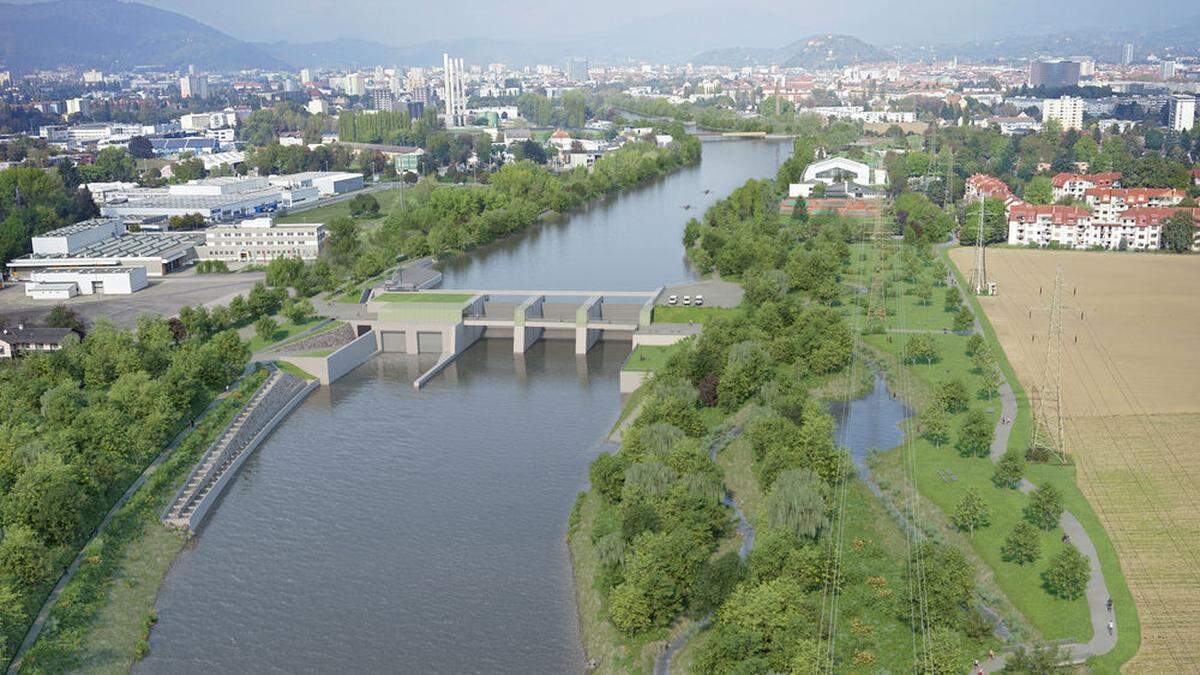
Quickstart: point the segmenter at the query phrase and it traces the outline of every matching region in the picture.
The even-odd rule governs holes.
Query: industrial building
[[[119,217],[180,216],[199,214],[209,221],[217,222],[234,220],[258,213],[269,212],[290,201],[280,188],[270,185],[266,178],[219,177],[192,181],[184,184],[169,186],[164,194],[161,190],[147,190],[143,192],[128,191],[124,200],[110,200],[100,208],[102,215]]]
[[[121,220],[109,218],[87,221],[48,232],[32,239],[33,252],[7,262],[10,275],[17,279],[32,280],[34,273],[54,268],[64,269],[142,267],[149,277],[161,276],[177,269],[195,257],[195,247],[201,237],[195,234],[127,233]]]
[[[257,218],[233,225],[210,227],[205,232],[205,245],[197,249],[197,256],[203,260],[211,260],[251,262],[268,262],[276,258],[290,257],[313,261],[319,257],[325,240],[325,225],[317,223],[275,224],[268,218]]]
[[[48,268],[32,272],[29,280],[25,285],[26,296],[36,299],[57,300],[68,299],[77,295],[129,295],[148,286],[147,272],[145,267],[88,267],[84,268]]]
[[[277,175],[270,176],[267,180],[270,185],[283,188],[292,189],[315,187],[320,197],[325,197],[361,189],[365,186],[362,173],[342,172],[331,172],[311,171],[293,174]]]

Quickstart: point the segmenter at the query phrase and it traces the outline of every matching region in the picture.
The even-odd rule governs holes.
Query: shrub
[[[829,524],[825,511],[825,501],[822,495],[820,480],[810,471],[803,469],[790,469],[781,473],[774,482],[765,502],[769,526],[773,529],[785,530],[800,538],[815,538],[819,532]]]

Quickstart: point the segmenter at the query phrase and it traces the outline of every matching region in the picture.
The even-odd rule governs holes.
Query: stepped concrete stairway
[[[260,435],[277,416],[310,390],[311,386],[301,378],[276,370],[264,382],[203,455],[162,516],[163,522],[170,526],[194,531],[198,525],[196,514],[199,508],[223,486],[222,478],[239,467],[245,455],[253,450]]]

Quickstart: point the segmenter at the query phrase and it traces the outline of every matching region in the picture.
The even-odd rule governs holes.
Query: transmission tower
[[[977,295],[982,295],[987,293],[989,289],[986,267],[985,244],[985,195],[979,194],[979,215],[974,260],[969,279],[970,289]]]
[[[1048,308],[1049,316],[1046,359],[1043,370],[1043,379],[1039,392],[1038,407],[1034,421],[1030,449],[1046,448],[1065,465],[1066,459],[1062,402],[1062,353],[1063,349],[1062,298],[1062,269],[1060,265],[1057,270]]]
[[[953,146],[948,146],[948,158],[945,179],[945,188],[943,204],[944,208],[948,208],[952,201],[952,183],[954,160]]]

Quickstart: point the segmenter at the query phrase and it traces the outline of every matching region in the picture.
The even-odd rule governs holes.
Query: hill
[[[727,65],[731,66],[762,65],[778,65],[784,67],[815,68],[833,68],[856,64],[887,61],[895,59],[890,53],[852,36],[827,34],[811,36],[777,48],[745,48],[739,47],[706,51],[696,56],[693,61],[697,65]]]
[[[31,4],[0,4],[0,64],[17,72],[63,66],[91,67],[114,70],[140,65],[185,66],[189,64],[215,71],[283,67],[284,63],[260,49],[183,15],[138,3],[107,0],[56,0]]]

